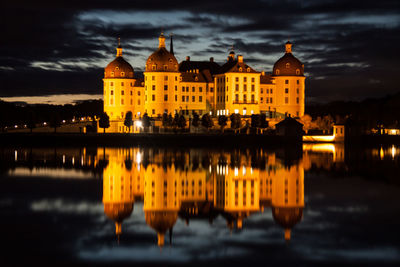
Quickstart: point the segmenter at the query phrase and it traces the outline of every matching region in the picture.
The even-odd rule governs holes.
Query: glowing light
[[[62,158],[63,164],[65,164],[65,155],[63,155]]]
[[[392,145],[391,150],[392,159],[393,161],[396,154],[396,149],[394,145]]]
[[[236,166],[234,169],[234,176],[238,176],[238,169]]]
[[[245,175],[246,175],[246,168],[244,165],[242,168],[242,174]]]
[[[380,149],[380,159],[382,160],[384,157],[384,152],[382,146]]]
[[[18,125],[15,125],[14,128],[18,128]]]
[[[333,142],[335,139],[335,135],[322,136],[314,135],[312,136],[303,136],[303,141],[308,142]]]
[[[336,149],[334,144],[303,144],[303,149],[304,151],[321,152],[330,152],[334,154]]]
[[[66,123],[66,121],[64,120],[62,120],[62,123]]]
[[[74,157],[72,157],[72,165],[74,165],[75,161]]]
[[[43,122],[43,125],[46,126],[48,124],[45,122]]]
[[[15,161],[17,161],[18,157],[18,153],[16,149],[14,155],[15,153]]]
[[[142,121],[138,121],[140,120],[136,121],[135,122],[135,126],[138,128],[142,128],[143,124],[142,125]]]

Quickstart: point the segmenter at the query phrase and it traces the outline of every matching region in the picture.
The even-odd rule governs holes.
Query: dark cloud
[[[294,42],[294,53],[304,63],[308,74],[306,93],[307,97],[322,101],[385,95],[399,91],[395,77],[400,70],[396,57],[398,44],[400,40],[400,2],[391,0],[377,1],[366,0],[362,2],[341,0],[309,1],[292,0],[282,1],[215,1],[207,0],[199,2],[175,1],[99,1],[58,1],[50,4],[46,1],[30,1],[4,4],[0,13],[2,32],[0,36],[0,96],[41,95],[49,93],[72,93],[76,92],[95,93],[101,92],[102,69],[115,55],[116,38],[121,37],[125,54],[135,69],[142,69],[147,56],[157,47],[157,37],[162,27],[167,34],[174,32],[175,50],[178,60],[183,60],[188,54],[204,61],[213,56],[218,61],[224,61],[231,45],[256,69],[271,71],[273,62],[283,54],[283,44],[288,38]]]

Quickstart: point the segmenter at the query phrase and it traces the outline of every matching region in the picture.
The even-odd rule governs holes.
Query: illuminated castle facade
[[[289,41],[285,45],[285,53],[273,66],[272,74],[256,71],[245,62],[242,55],[236,55],[233,50],[228,54],[227,61],[222,65],[217,64],[212,57],[209,61],[191,61],[189,56],[179,64],[174,55],[172,39],[169,52],[166,48],[165,36],[161,33],[157,50],[148,57],[145,68],[144,79],[135,78],[133,67],[122,57],[122,46],[118,44],[116,58],[105,68],[104,77],[104,110],[110,118],[110,127],[106,132],[126,132],[123,122],[127,112],[131,111],[134,119],[139,119],[145,112],[151,117],[159,117],[164,113],[172,114],[179,113],[186,115],[196,112],[200,115],[210,112],[214,116],[235,114],[248,115],[270,112],[270,114],[288,114],[294,117],[300,117],[304,115],[305,99],[305,85],[304,66],[292,53],[292,45]]]

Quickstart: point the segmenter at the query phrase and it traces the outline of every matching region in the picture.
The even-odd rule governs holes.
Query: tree
[[[259,127],[262,129],[264,129],[268,127],[268,123],[266,114],[265,113],[261,113],[260,116],[260,122]]]
[[[32,133],[34,128],[36,128],[36,122],[37,120],[36,115],[32,110],[29,115],[29,118],[27,122],[27,126],[30,130],[31,134]]]
[[[209,130],[209,128],[213,127],[213,122],[211,116],[207,113],[203,115],[201,119],[201,125]]]
[[[100,117],[99,123],[99,127],[103,129],[104,134],[105,132],[107,130],[105,129],[110,127],[109,117],[106,112],[103,112]]]
[[[258,114],[252,114],[251,117],[251,128],[256,129],[256,133],[258,133],[258,129],[260,126],[260,115]]]
[[[165,111],[162,116],[162,125],[163,127],[167,127],[170,126],[169,123],[168,119],[168,115]]]
[[[223,133],[224,132],[224,128],[227,124],[227,122],[228,118],[224,115],[220,115],[219,117],[218,115],[218,124],[221,128],[221,132]]]
[[[237,132],[235,131],[241,127],[241,118],[240,114],[234,113],[233,114],[232,113],[230,117],[231,123],[231,128],[234,129],[235,133]]]
[[[129,128],[129,133],[131,129],[131,127],[133,124],[133,119],[132,112],[130,111],[128,111],[125,116],[124,125]]]
[[[54,112],[50,119],[49,124],[50,127],[54,128],[54,133],[56,133],[56,129],[61,126],[61,120],[59,115],[57,111],[54,111]]]
[[[143,117],[142,118],[142,125],[147,132],[148,128],[149,127],[151,126],[151,124],[150,118],[147,113],[144,113]]]
[[[182,115],[180,115],[178,121],[178,127],[182,129],[183,130],[186,126],[186,120],[184,116]]]
[[[192,124],[194,127],[198,127],[200,124],[200,119],[199,115],[195,112],[193,112],[193,115]]]

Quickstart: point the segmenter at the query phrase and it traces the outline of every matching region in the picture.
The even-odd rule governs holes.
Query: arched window
[[[286,68],[290,68],[290,63],[286,63]]]
[[[125,72],[121,72],[121,76],[124,77],[125,76]]]
[[[279,75],[280,72],[278,68],[276,71],[276,75]]]
[[[248,72],[250,72],[250,68],[248,66],[247,71]]]
[[[300,70],[298,69],[296,69],[296,75],[300,75]]]
[[[239,71],[242,72],[242,67],[241,68],[240,66]]]
[[[115,70],[119,70],[119,67],[117,66],[116,65]]]

